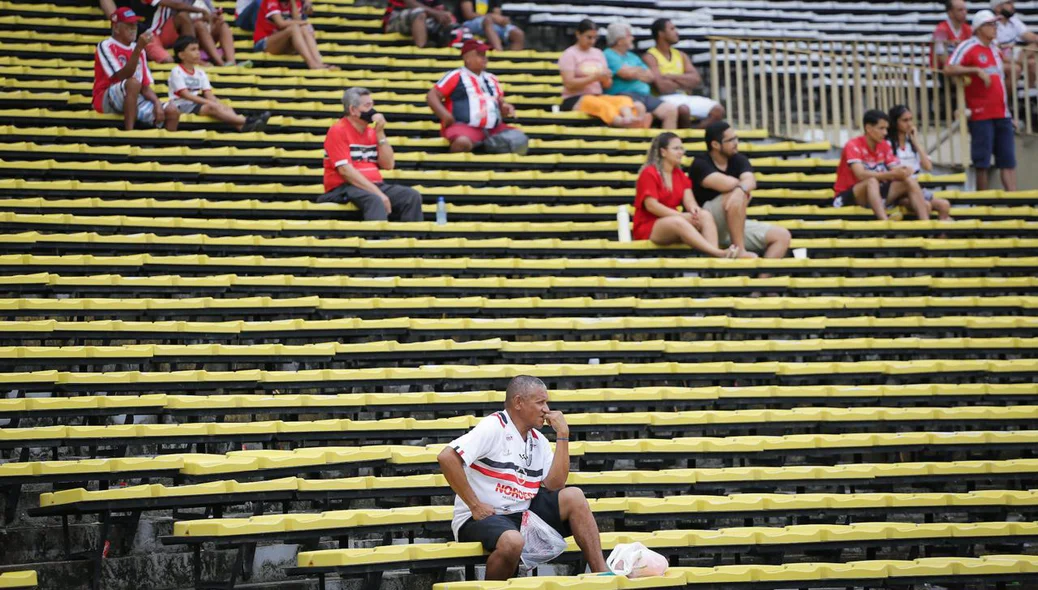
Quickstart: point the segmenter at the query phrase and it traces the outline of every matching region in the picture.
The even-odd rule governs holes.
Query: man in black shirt
[[[719,246],[723,248],[732,243],[742,251],[751,252],[769,258],[784,258],[790,244],[791,234],[786,228],[746,219],[747,207],[756,183],[749,159],[738,152],[738,139],[735,132],[726,121],[718,121],[707,126],[705,131],[706,155],[695,157],[689,171],[693,186],[693,195],[701,207],[712,214],[718,229]]]

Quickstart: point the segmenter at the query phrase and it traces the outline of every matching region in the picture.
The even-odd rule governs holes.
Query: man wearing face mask
[[[346,90],[342,100],[347,113],[328,130],[324,145],[324,186],[326,193],[318,198],[318,202],[354,203],[360,210],[364,220],[422,221],[421,195],[409,186],[384,184],[380,170],[393,170],[395,162],[393,148],[389,145],[385,132],[386,118],[375,110],[370,90],[356,87]]]
[[[1011,75],[1012,62],[1017,62],[1015,68],[1018,76],[1022,76],[1025,66],[1031,70],[1026,77],[1033,87],[1036,83],[1035,55],[1031,52],[1020,51],[1019,45],[1025,44],[1035,46],[1038,42],[1038,34],[1031,32],[1016,13],[1014,2],[1010,0],[992,0],[992,7],[995,14],[998,18],[995,42],[1002,53],[1002,57],[1007,78]]]

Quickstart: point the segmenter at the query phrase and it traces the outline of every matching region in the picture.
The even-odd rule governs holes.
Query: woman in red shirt
[[[685,152],[680,138],[675,133],[665,132],[655,138],[650,148],[646,165],[642,168],[637,181],[633,233],[633,238],[639,240],[648,239],[655,244],[663,246],[679,243],[683,243],[708,255],[720,258],[732,258],[738,256],[738,250],[731,248],[727,250],[718,248],[718,232],[712,215],[700,208],[693,196],[691,179],[681,170],[681,162]],[[678,210],[677,206],[683,206],[684,212]]]

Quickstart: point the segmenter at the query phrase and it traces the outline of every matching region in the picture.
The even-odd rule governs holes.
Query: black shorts
[[[494,515],[478,521],[470,518],[461,526],[458,532],[458,542],[481,542],[487,551],[491,552],[495,549],[497,542],[501,535],[507,531],[520,531],[522,516],[522,512],[503,515]],[[570,527],[562,521],[560,513],[558,491],[551,491],[542,487],[536,496],[532,499],[529,510],[533,512],[564,537],[571,536]]]
[[[838,207],[855,205],[856,203],[852,187],[838,194],[834,198],[834,206]],[[889,194],[891,183],[890,181],[880,182],[880,193],[882,198],[886,200]]]

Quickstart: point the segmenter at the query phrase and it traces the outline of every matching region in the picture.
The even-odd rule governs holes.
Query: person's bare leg
[[[246,117],[237,113],[231,108],[223,104],[215,105],[210,103],[203,106],[199,113],[200,115],[213,118],[230,124],[240,132],[246,121]]]
[[[525,32],[518,28],[514,28],[508,33],[509,49],[513,51],[520,51],[524,49],[525,45]]]
[[[877,219],[884,220],[888,219],[886,212],[885,204],[880,191],[880,183],[876,178],[872,177],[858,183],[852,189],[855,200],[858,205],[870,207],[873,211]]]
[[[105,15],[106,20],[111,20],[111,16],[115,11],[117,7],[115,5],[113,0],[99,0],[99,5]]]
[[[305,23],[300,26],[312,56],[320,63],[322,68],[339,69],[335,66],[328,66],[323,62],[323,58],[318,47],[314,29],[309,23]]]
[[[236,58],[234,44],[233,32],[221,14],[215,21],[212,28],[212,36],[218,40],[223,54],[222,56],[225,64],[232,64],[236,63]]]
[[[1007,191],[1017,191],[1017,175],[1015,169],[1010,169],[1004,168],[1000,170],[1000,176],[1003,189]]]
[[[726,257],[726,251],[717,247],[717,239],[716,228],[710,220],[710,224],[713,229],[712,239],[707,237],[692,225],[688,220],[681,216],[672,216],[658,219],[655,223],[649,238],[656,245],[670,245],[678,243],[683,243],[703,253],[720,258]],[[709,217],[709,213],[702,212]]]
[[[484,16],[483,22],[482,33],[491,47],[495,50],[499,51],[503,49],[503,44],[501,39],[497,32],[493,22],[489,14]]]
[[[678,109],[678,127],[683,129],[687,129],[692,127],[692,119],[691,115],[690,110],[687,106],[681,105]]]
[[[765,235],[766,247],[763,257],[768,258],[779,259],[784,258],[790,245],[792,236],[788,229],[774,225]]]
[[[199,20],[194,22],[194,30],[195,36],[198,40],[200,48],[207,54],[211,63],[216,66],[224,66],[224,59],[218,53],[215,41],[211,33],[210,27],[203,21]]]
[[[926,202],[921,188],[918,182],[915,178],[909,178],[903,181],[893,181],[890,186],[887,199],[888,204],[896,203],[903,198],[907,198],[907,205],[919,220],[928,220],[930,217],[930,209]]]
[[[179,36],[191,36],[194,32],[194,22],[190,17],[190,13],[183,11],[177,11],[174,16],[173,25],[176,29]]]
[[[140,82],[134,78],[130,77],[124,81],[124,129],[128,131],[133,130],[137,120],[138,99],[141,88]]]
[[[425,15],[423,10],[422,14],[415,15],[411,25],[411,34],[415,45],[420,48],[424,48],[428,42],[428,32],[425,20]]]
[[[607,568],[602,550],[599,530],[589,505],[582,491],[575,487],[567,487],[559,491],[559,498],[560,514],[562,521],[568,523],[575,541],[580,548],[592,572],[596,573],[605,572]]]
[[[988,190],[989,184],[989,169],[985,168],[974,168],[975,172],[975,182],[977,191],[983,191]]]
[[[449,148],[449,152],[453,153],[472,152],[475,146],[475,145],[471,139],[465,136],[459,136],[452,141]]]
[[[289,26],[270,35],[267,39],[266,52],[275,55],[295,53],[299,54],[310,69],[320,69],[322,65],[314,59],[309,50],[298,22],[289,20]]]
[[[169,104],[164,108],[165,120],[164,128],[168,131],[176,131],[178,127],[180,112],[174,105]]]
[[[930,201],[931,211],[937,214],[939,219],[943,221],[951,220],[950,210],[951,206],[950,202],[948,200],[941,198],[934,198]]]
[[[661,128],[669,130],[676,129],[678,120],[678,110],[676,105],[664,102],[652,113],[661,123]]]
[[[747,200],[745,196],[741,191],[738,192],[734,191],[723,194],[718,197],[723,199],[722,203],[728,227],[731,243],[738,247],[742,251],[746,251],[745,240],[746,204]]]
[[[485,580],[507,580],[514,575],[518,566],[524,544],[522,535],[517,531],[507,531],[499,537],[494,550],[487,559],[485,574]]]
[[[698,129],[704,129],[711,124],[724,119],[726,115],[726,109],[721,105],[717,105],[711,109],[706,118],[697,120],[691,127]]]

